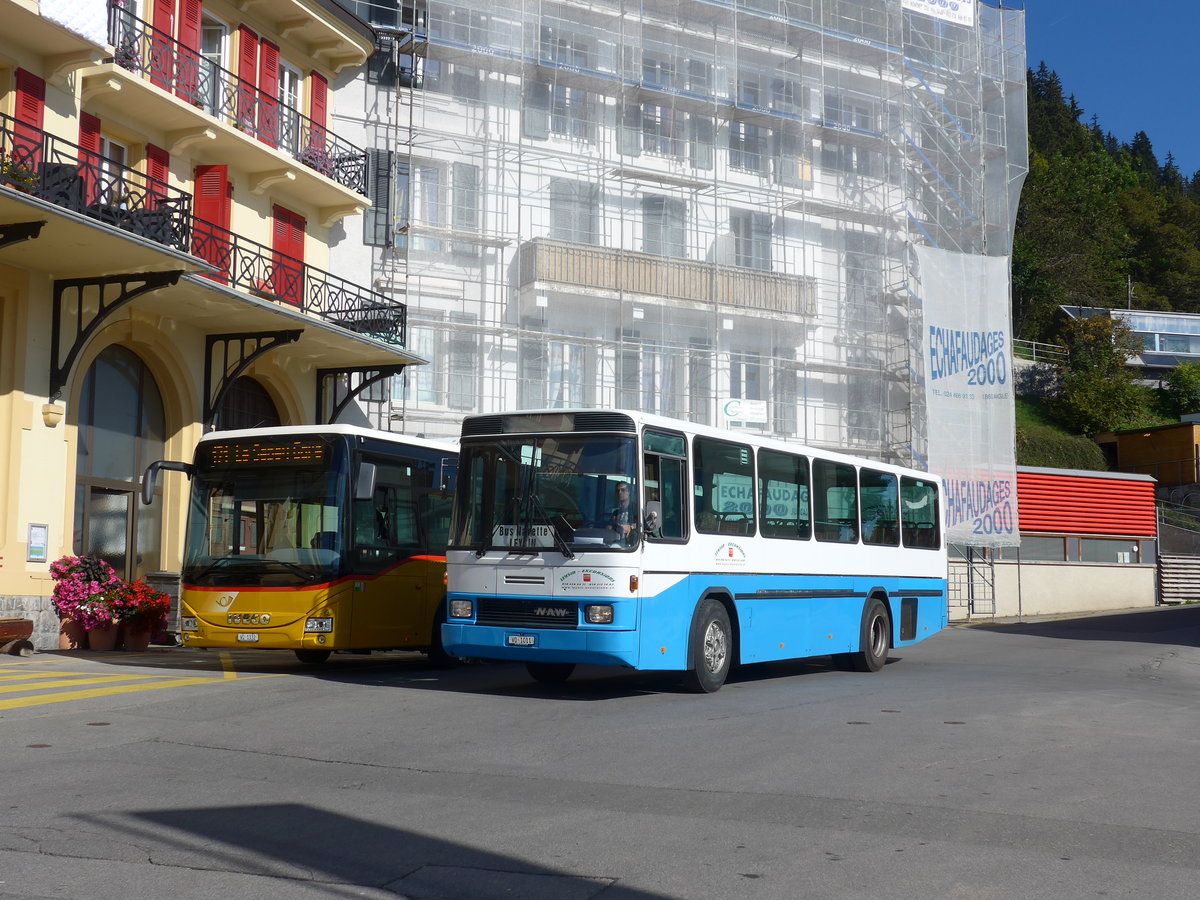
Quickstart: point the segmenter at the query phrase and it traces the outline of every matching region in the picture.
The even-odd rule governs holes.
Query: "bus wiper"
[[[575,554],[560,533],[556,524],[550,518],[542,502],[535,492],[531,491],[529,497],[531,505],[535,506],[537,512],[541,519],[549,528],[557,549],[567,558],[573,559]],[[561,515],[556,518],[566,520]]]
[[[198,572],[190,574],[188,577],[193,580],[198,580],[227,563],[234,562],[244,561],[244,557],[237,555],[229,556],[215,557],[212,562]]]
[[[313,581],[316,575],[310,570],[299,564],[284,560],[271,558],[267,558],[264,562],[284,567],[299,575],[306,581]]]

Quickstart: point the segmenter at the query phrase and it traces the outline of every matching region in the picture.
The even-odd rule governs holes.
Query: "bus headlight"
[[[306,633],[331,633],[333,629],[333,617],[315,617],[306,619],[305,630]]]
[[[198,631],[197,617],[189,617],[185,616],[180,618],[180,630],[183,632],[194,632]]]
[[[474,616],[473,601],[469,599],[455,599],[450,601],[449,606],[449,617],[456,618],[471,618]]]
[[[612,605],[608,604],[594,604],[585,606],[585,619],[588,624],[611,624],[614,620],[614,610]]]

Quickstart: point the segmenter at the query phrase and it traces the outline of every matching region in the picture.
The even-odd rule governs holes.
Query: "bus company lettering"
[[[929,326],[929,337],[930,378],[934,381],[951,377],[959,373],[976,370],[992,361],[994,370],[998,365],[1005,365],[1003,352],[1006,344],[1006,334],[1003,330],[987,331],[976,331]]]
[[[559,586],[564,589],[581,590],[609,590],[615,582],[615,577],[603,571],[592,569],[573,569],[565,572],[559,577]]]
[[[714,562],[717,567],[744,567],[746,563],[746,555],[744,549],[736,543],[728,542],[719,546],[714,557]]]

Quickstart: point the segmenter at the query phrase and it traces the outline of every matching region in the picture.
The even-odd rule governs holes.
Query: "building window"
[[[165,420],[162,400],[155,379],[140,358],[125,348],[113,345],[101,352],[82,380],[79,402],[73,549],[76,554],[96,556],[108,562],[120,577],[131,580],[161,569],[161,501],[144,507],[138,498],[141,475],[150,462],[164,458]]]
[[[430,360],[430,365],[405,368],[406,398],[409,403],[442,407],[462,411],[475,410],[478,398],[479,344],[475,316],[454,314],[449,321],[427,321],[410,324],[409,345],[416,354]]]
[[[618,393],[618,406],[666,415],[676,415],[682,407],[680,376],[684,367],[678,351],[660,341],[643,339],[637,331],[623,330],[619,352]]]
[[[583,406],[586,402],[584,388],[587,374],[585,346],[564,335],[539,333],[535,324],[527,323],[527,331],[532,333],[530,337],[522,340],[520,346],[520,362],[521,370],[518,403],[525,408],[557,408]]]
[[[729,124],[729,164],[731,168],[747,172],[762,173],[766,172],[768,129],[761,126],[736,121]]]
[[[367,150],[368,166],[367,176],[368,194],[372,205],[363,213],[364,243],[371,246],[387,246],[391,244],[393,236],[392,209],[392,192],[394,157],[392,151],[371,148]]]
[[[733,210],[730,215],[730,224],[734,242],[734,265],[761,270],[771,270],[771,218],[768,214],[743,210]]]
[[[642,146],[645,152],[664,156],[677,157],[682,156],[683,144],[680,124],[683,118],[669,107],[650,104],[642,104],[641,111]]]
[[[278,426],[282,424],[278,409],[266,389],[256,380],[247,376],[241,376],[233,381],[224,397],[220,408],[215,415],[213,424],[214,428],[221,430]]]
[[[643,250],[647,253],[681,259],[687,256],[686,240],[687,236],[687,205],[685,200],[655,195],[644,195],[642,199],[643,221]]]
[[[599,242],[599,189],[594,185],[556,178],[550,185],[550,237],[556,240],[585,244],[595,244]]]

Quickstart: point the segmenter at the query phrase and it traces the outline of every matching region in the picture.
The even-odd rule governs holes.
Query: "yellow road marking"
[[[0,710],[22,708],[129,693],[175,687],[223,683],[223,679],[219,680],[210,677],[200,678],[173,678],[168,681],[142,684],[124,685],[77,691],[68,691],[0,701]],[[241,676],[239,680],[251,680],[259,678],[283,677],[274,673],[265,675]]]
[[[221,651],[219,655],[224,673],[224,679],[237,679],[238,676],[233,666],[233,661],[230,653],[226,651]]]
[[[142,680],[155,677],[151,675],[111,675],[87,678],[81,677],[45,681],[34,683],[28,682],[16,685],[0,686],[0,694],[14,693],[45,688],[108,683],[124,681]],[[169,676],[175,679],[179,679],[183,676]]]

